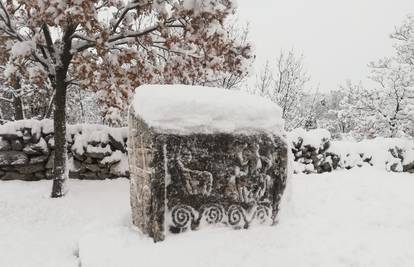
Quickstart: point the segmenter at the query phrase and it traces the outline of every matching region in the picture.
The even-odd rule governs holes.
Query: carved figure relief
[[[255,143],[249,144],[246,143],[242,144],[235,144],[234,156],[237,160],[238,165],[234,167],[234,176],[230,180],[231,188],[235,188],[237,191],[238,200],[244,203],[257,203],[267,196],[270,189],[271,177],[265,173],[271,168],[272,164],[273,165],[271,157],[261,156],[259,153],[260,148],[259,144]]]
[[[275,188],[284,189],[285,177],[279,177],[281,173],[279,169],[280,161],[275,160],[281,147],[277,147],[272,139],[274,137],[263,134],[251,137],[226,135],[209,135],[177,136],[166,141],[167,147],[166,157],[169,161],[167,172],[171,178],[171,182],[167,187],[167,213],[170,218],[169,223],[169,230],[174,233],[197,228],[205,224],[217,224],[226,225],[236,228],[247,228],[253,224],[272,224],[277,210],[278,201],[275,195]],[[168,142],[180,149],[168,150]]]
[[[191,195],[197,195],[199,194],[209,196],[212,189],[213,177],[211,173],[207,171],[194,170],[187,167],[187,165],[191,163],[192,159],[192,154],[189,148],[184,147],[176,157],[176,166],[182,182],[185,186],[187,193]]]

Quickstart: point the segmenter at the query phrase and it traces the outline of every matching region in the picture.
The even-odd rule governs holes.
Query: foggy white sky
[[[289,51],[290,47],[304,54],[306,67],[312,78],[313,85],[320,84],[320,91],[327,91],[336,88],[347,79],[355,81],[365,81],[368,73],[367,63],[392,53],[392,43],[389,38],[389,34],[393,31],[394,27],[402,22],[408,13],[414,13],[414,0],[260,0],[238,0],[238,11],[241,23],[246,20],[250,22],[250,38],[254,44],[257,57],[254,69],[260,68],[267,59],[274,59],[282,48]]]

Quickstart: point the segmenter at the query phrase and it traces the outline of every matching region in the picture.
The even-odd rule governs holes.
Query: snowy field
[[[295,175],[291,181],[290,200],[283,208],[277,227],[261,227],[244,231],[237,231],[221,228],[168,236],[165,242],[154,244],[151,240],[142,237],[130,226],[128,181],[123,179],[108,181],[84,181],[72,180],[70,184],[70,194],[62,199],[48,199],[51,181],[31,182],[0,182],[0,266],[54,266],[80,266],[84,267],[127,266],[300,266],[414,266],[414,175],[379,171],[373,168],[364,168],[317,175]]]

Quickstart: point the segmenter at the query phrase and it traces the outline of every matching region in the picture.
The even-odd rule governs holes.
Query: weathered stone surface
[[[125,149],[124,143],[122,143],[114,138],[110,133],[108,134],[109,140],[110,145],[115,149],[113,150],[119,150],[123,152],[126,152],[126,147]]]
[[[1,138],[0,139],[0,151],[7,151],[11,150],[11,147],[10,142]]]
[[[287,144],[283,137],[260,132],[248,135],[244,134],[201,134],[179,135],[158,133],[151,129],[141,120],[130,115],[130,133],[128,141],[129,155],[131,202],[133,223],[140,228],[143,233],[153,237],[155,241],[163,240],[165,231],[176,233],[188,230],[195,230],[206,224],[225,225],[236,229],[247,228],[255,224],[271,225],[275,223],[281,197],[285,187],[287,174]]]
[[[101,162],[102,161],[98,162],[99,167],[102,168],[107,168],[112,169],[110,168],[114,169],[114,172],[116,172],[116,167],[114,168],[112,168],[112,166],[117,165],[122,160],[118,159],[116,160],[114,160],[103,163]]]
[[[31,180],[32,178],[30,174],[24,174],[16,172],[6,172],[1,178],[1,180]]]
[[[70,170],[69,173],[69,178],[76,179],[80,179],[79,173],[78,171]]]
[[[54,165],[54,158],[55,156],[54,151],[50,153],[48,160],[46,164],[46,168],[49,169],[53,169]]]
[[[72,153],[73,157],[82,162],[83,161],[85,161],[86,157],[86,156],[82,154],[83,155],[81,155],[77,153],[75,152],[77,151],[72,151]]]
[[[18,172],[24,174],[32,174],[41,171],[45,171],[46,169],[44,164],[43,163],[40,163],[36,164],[32,164],[20,166],[15,167]]]
[[[10,140],[11,144],[12,150],[19,151],[21,151],[23,148],[23,146],[19,139],[15,139],[11,141]]]
[[[23,121],[16,121],[4,126],[0,125],[0,177],[8,172],[12,173],[4,179],[10,179],[35,180],[52,178],[52,171],[54,163],[54,153],[53,124],[49,121],[38,121],[31,123]],[[117,168],[120,164],[114,167],[120,160],[118,156],[122,155],[123,164],[124,168],[126,164],[125,157],[126,150],[125,145],[120,138],[125,137],[126,129],[112,129],[108,127],[91,127],[87,125],[68,126],[68,140],[67,144],[68,152],[68,158],[74,163],[69,165],[71,178],[92,179],[116,178],[122,176],[127,176],[130,174],[123,172],[121,175]],[[82,155],[77,154],[72,148],[76,140],[80,140],[78,148],[81,146],[89,153],[89,157],[85,155],[83,149],[78,149]],[[100,135],[104,136],[104,134],[112,134],[110,138],[99,138]],[[84,127],[87,128],[84,135],[81,134]],[[105,164],[101,163],[103,155],[105,160]],[[97,136],[99,137],[95,139],[95,128]],[[113,169],[114,173],[109,172]],[[35,128],[31,128],[34,124]]]
[[[72,170],[76,172],[84,171],[85,169],[85,168],[82,163],[82,162],[78,160],[75,157],[73,160],[73,168]]]
[[[98,159],[102,159],[107,156],[111,155],[111,152],[107,150],[101,150],[98,149],[94,150],[87,150],[84,155],[90,158]]]
[[[403,171],[406,172],[413,173],[414,171],[414,162],[406,165],[403,165]]]
[[[53,169],[47,169],[45,173],[46,174],[46,178],[48,179],[52,179],[53,177]]]
[[[96,172],[100,171],[100,167],[96,164],[83,164],[84,168],[92,172]]]
[[[88,164],[90,164],[94,163],[94,159],[90,157],[88,157],[84,159],[84,162]]]
[[[43,179],[51,179],[49,178],[48,178],[45,172],[39,171],[41,172],[36,172],[34,175],[35,178],[40,180]]]
[[[47,161],[49,157],[48,155],[42,155],[40,156],[31,157],[29,163],[30,164],[32,164],[43,163]]]
[[[23,128],[25,129],[21,129],[22,136],[24,144],[25,143],[30,143],[30,142],[34,143],[38,142],[34,139],[38,138],[35,136],[33,137],[31,133],[31,129],[29,128]]]
[[[79,179],[92,180],[96,180],[98,177],[97,173],[93,172],[90,172],[86,171],[88,172],[83,172],[78,174],[79,178]]]
[[[23,150],[26,154],[31,155],[43,155],[41,154],[48,155],[49,153],[49,149],[47,145],[45,140],[42,138],[40,138],[38,142],[33,144],[29,144],[24,147]]]
[[[18,132],[14,132],[16,133],[0,133],[0,137],[7,140],[11,140],[18,139],[20,137]]]
[[[28,163],[29,162],[29,158],[28,157],[25,153],[17,151],[3,151],[1,152],[0,153],[0,166],[8,166],[23,165]]]
[[[100,179],[112,179],[116,177],[117,176],[114,176],[107,171],[105,170],[100,170],[97,174]]]

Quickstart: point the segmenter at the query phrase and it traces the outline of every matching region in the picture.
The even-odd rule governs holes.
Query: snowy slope
[[[274,227],[259,227],[245,231],[234,231],[227,229],[210,229],[178,235],[168,235],[166,241],[155,244],[149,239],[140,237],[135,229],[131,228],[129,212],[128,185],[126,180],[100,181],[71,181],[71,193],[64,199],[52,200],[47,197],[50,189],[50,182],[45,181],[29,183],[17,182],[0,182],[0,266],[78,266],[79,259],[82,267],[129,266],[264,266],[353,266],[357,267],[374,266],[414,266],[414,198],[412,193],[414,186],[413,174],[391,173],[368,167],[359,169],[314,175],[296,175],[292,177],[290,201],[283,207],[279,224]]]

